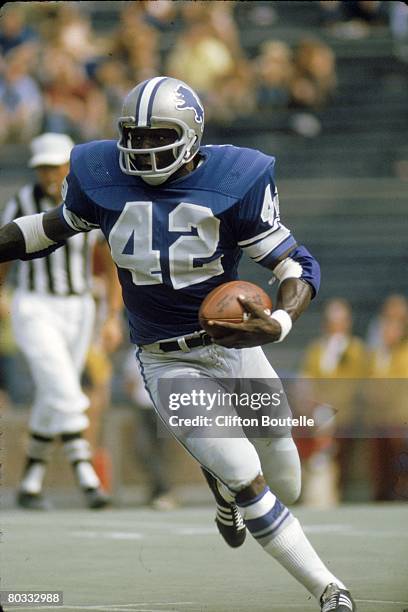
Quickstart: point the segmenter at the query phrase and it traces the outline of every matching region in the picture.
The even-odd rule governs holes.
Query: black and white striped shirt
[[[90,233],[80,233],[67,240],[65,245],[44,258],[18,262],[19,266],[16,277],[16,285],[18,289],[42,294],[63,296],[74,295],[81,295],[90,291],[91,276],[90,245]],[[37,183],[23,186],[16,195],[7,204],[3,212],[0,225],[3,225],[19,217],[44,212],[54,207],[53,203],[44,193],[41,187]]]

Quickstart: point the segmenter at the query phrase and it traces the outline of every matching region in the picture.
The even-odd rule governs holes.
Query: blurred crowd
[[[309,121],[299,126],[299,132],[309,137],[318,134],[321,128],[314,114],[329,104],[336,91],[335,55],[329,45],[319,39],[302,36],[293,44],[264,35],[279,19],[279,3],[199,2],[143,1],[118,3],[116,17],[109,21],[109,30],[94,27],[92,19],[92,2],[7,3],[1,8],[0,34],[0,142],[24,142],[38,133],[48,131],[69,133],[75,141],[116,137],[116,122],[124,95],[139,81],[161,74],[175,76],[189,83],[202,96],[209,120],[223,123],[251,115],[289,108],[295,115],[309,113]],[[408,9],[402,2],[336,1],[314,2],[318,22],[325,33],[342,38],[360,38],[366,36],[371,28],[388,22],[397,42],[400,55],[408,42]],[[256,47],[244,48],[236,15],[238,9],[249,25],[261,27],[263,32]],[[163,33],[171,37],[171,45],[164,49],[162,42]],[[296,130],[298,123],[295,116],[292,127]]]
[[[264,35],[279,19],[279,3],[195,2],[174,2],[167,0],[118,3],[115,19],[109,20],[110,29],[94,27],[92,17],[92,2],[7,3],[0,11],[0,142],[23,142],[41,132],[66,132],[76,141],[116,137],[116,122],[124,96],[137,82],[161,74],[167,74],[184,80],[197,90],[204,101],[208,120],[222,123],[278,109],[290,109],[294,115],[292,128],[306,136],[318,135],[320,126],[315,114],[329,104],[336,91],[336,57],[328,44],[316,38],[300,36],[293,44]],[[318,22],[325,33],[342,38],[360,38],[366,36],[370,28],[388,23],[401,50],[407,42],[408,10],[401,2],[314,2]],[[236,13],[250,25],[262,27],[261,43],[252,48],[244,47]],[[170,36],[171,44],[164,48],[162,42],[163,34]],[[307,113],[309,121],[302,119]]]
[[[352,329],[353,321],[351,304],[340,298],[330,300],[324,307],[321,334],[306,350],[302,361],[299,400],[299,411],[309,413],[317,424],[315,435],[299,437],[298,444],[303,461],[304,475],[303,500],[310,505],[331,506],[344,499],[353,498],[353,482],[355,488],[366,488],[365,495],[377,501],[408,500],[408,494],[408,392],[408,302],[405,296],[397,294],[387,296],[376,316],[370,320],[365,340],[355,336]]]
[[[243,48],[234,13],[238,2],[174,2],[162,0],[157,2],[137,2],[119,3],[117,18],[109,32],[95,29],[85,3],[68,2],[26,3],[8,3],[1,9],[0,32],[0,142],[25,142],[34,135],[45,131],[69,133],[76,141],[116,136],[116,121],[124,96],[137,82],[162,73],[177,77],[189,83],[202,96],[209,120],[224,122],[270,109],[283,108],[318,110],[327,104],[336,87],[335,58],[330,46],[318,40],[305,38],[292,47],[285,42],[271,39],[261,43],[254,57],[249,58]],[[160,39],[163,32],[176,35],[169,51],[163,52]]]

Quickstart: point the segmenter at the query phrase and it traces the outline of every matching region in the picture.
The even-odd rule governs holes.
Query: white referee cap
[[[33,139],[30,144],[31,154],[32,155],[28,163],[29,167],[33,168],[44,165],[54,166],[58,166],[69,162],[71,150],[74,146],[74,143],[68,135],[59,133],[52,133],[45,133]]]

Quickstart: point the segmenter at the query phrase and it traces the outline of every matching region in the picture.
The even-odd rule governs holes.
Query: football
[[[272,311],[272,301],[266,292],[261,288],[251,282],[241,281],[232,281],[223,284],[215,288],[206,296],[201,305],[199,311],[199,320],[202,327],[212,336],[220,335],[220,332],[213,326],[208,325],[208,321],[212,321],[239,323],[243,322],[248,315],[237,298],[241,294],[266,310]]]

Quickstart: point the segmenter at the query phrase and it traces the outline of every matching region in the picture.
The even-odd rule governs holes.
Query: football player
[[[259,345],[283,341],[319,289],[319,265],[305,247],[298,245],[290,230],[281,223],[274,174],[275,159],[255,150],[229,146],[200,146],[204,127],[204,106],[190,86],[176,79],[163,76],[149,79],[136,86],[126,97],[119,123],[120,141],[98,141],[76,146],[71,156],[71,169],[63,189],[63,204],[55,211],[18,219],[0,229],[0,260],[36,257],[56,248],[59,242],[76,233],[101,228],[110,246],[112,256],[117,266],[130,328],[145,382],[157,410],[160,412],[159,380],[184,377],[231,378],[277,378]],[[284,504],[295,501],[300,489],[300,462],[292,438],[250,439],[246,437],[193,437],[188,432],[175,435],[204,469],[218,503],[217,524],[228,544],[241,545],[248,529],[258,543],[318,599],[321,611],[349,612],[355,609],[351,596],[343,583],[327,569],[307,539],[299,522]],[[242,324],[221,324],[216,343],[199,327],[198,310],[203,299],[214,287],[237,278],[238,261],[244,251],[255,261],[271,270],[279,282],[276,309],[269,315],[249,301],[242,300],[251,317]]]

